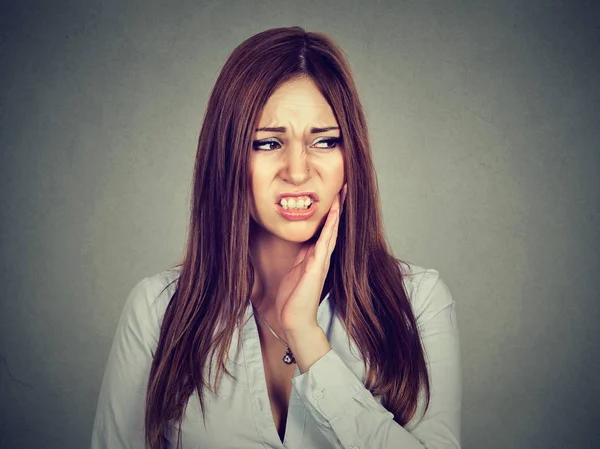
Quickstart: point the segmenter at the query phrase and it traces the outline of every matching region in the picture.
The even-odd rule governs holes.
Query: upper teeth
[[[304,209],[308,208],[313,201],[312,197],[305,196],[307,197],[285,197],[280,200],[280,205],[285,209],[293,208],[294,209]]]

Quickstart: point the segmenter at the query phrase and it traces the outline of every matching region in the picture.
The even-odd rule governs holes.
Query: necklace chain
[[[283,344],[286,348],[286,352],[282,360],[285,364],[289,364],[296,363],[295,359],[291,350],[288,343],[280,337],[277,334],[274,330],[256,308],[254,309],[259,317],[268,328],[272,335]]]
[[[276,338],[281,342],[287,347],[289,347],[288,343],[280,337],[278,335],[274,330],[269,324],[263,316],[256,310],[257,313],[259,317],[268,328],[275,338]]]

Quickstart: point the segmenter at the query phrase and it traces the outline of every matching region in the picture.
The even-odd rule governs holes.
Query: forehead
[[[298,126],[321,124],[329,126],[337,125],[334,114],[326,99],[321,93],[314,82],[308,78],[301,78],[286,82],[277,88],[267,101],[259,118],[259,127],[275,125],[284,126],[288,124],[294,124]]]

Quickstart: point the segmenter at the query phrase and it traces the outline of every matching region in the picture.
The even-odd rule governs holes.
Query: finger
[[[330,258],[336,245],[338,233],[339,231],[339,226],[341,210],[339,215],[337,216],[335,225],[333,229],[332,235],[330,237],[328,244],[328,252],[327,259],[331,259]]]
[[[347,195],[347,183],[346,183],[343,188],[342,191],[342,197],[340,211],[340,216],[343,209]]]
[[[331,239],[339,217],[339,206],[333,204],[329,212],[325,224],[315,245],[315,258],[318,262],[320,267],[326,259]]]
[[[339,230],[339,224],[343,210],[343,209],[347,194],[347,183],[345,183],[342,189],[339,193],[338,197],[340,198],[340,207],[334,231],[330,239],[330,245],[328,245],[329,253],[329,257],[330,257],[335,247]]]
[[[325,279],[331,262],[331,257],[335,248],[337,240],[338,233],[339,227],[340,217],[338,214],[335,225],[327,243],[327,247],[325,256],[321,262],[322,264],[322,274],[323,280]]]
[[[335,197],[330,209],[333,211],[338,210],[340,210],[341,206],[341,197],[342,191],[340,191]]]

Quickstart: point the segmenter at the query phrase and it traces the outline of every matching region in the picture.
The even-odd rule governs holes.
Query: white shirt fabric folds
[[[393,415],[364,386],[365,372],[358,348],[351,341],[329,295],[324,298],[318,308],[318,323],[325,332],[332,349],[301,375],[297,367],[293,378],[284,441],[280,439],[276,429],[269,401],[258,331],[251,304],[247,307],[240,350],[237,349],[238,328],[230,348],[227,367],[238,381],[224,374],[218,396],[206,393],[206,429],[203,423],[199,400],[196,393],[190,397],[181,426],[181,447],[185,449],[265,448],[290,449],[439,449],[460,448],[462,391],[459,338],[454,299],[437,271],[410,264],[403,280],[418,326],[426,357],[431,393],[429,408],[423,415],[425,397],[421,391],[417,412],[404,427],[393,421]],[[137,283],[128,296],[119,321],[104,374],[98,401],[91,442],[91,449],[145,449],[144,432],[145,397],[152,357],[157,345],[163,314],[176,288],[176,282],[165,288],[171,281],[178,279],[179,269],[175,268],[143,279]],[[164,433],[168,448],[175,448],[179,425],[174,422]]]

